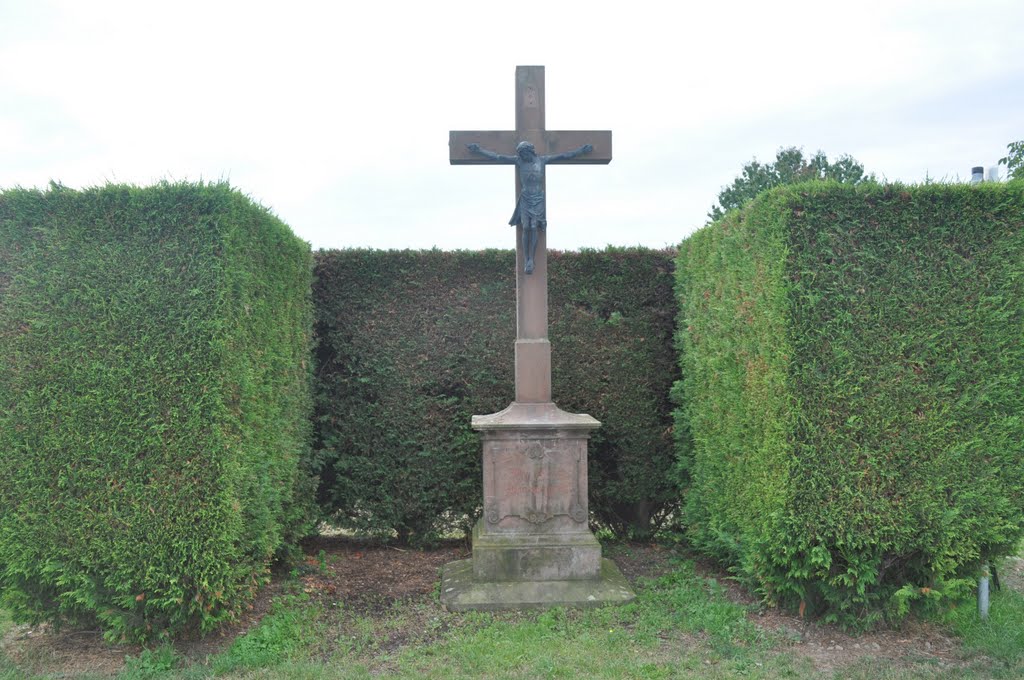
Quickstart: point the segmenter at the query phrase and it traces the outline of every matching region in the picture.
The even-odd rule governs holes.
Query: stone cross
[[[516,163],[517,230],[517,337],[515,347],[515,401],[498,413],[472,416],[471,427],[480,433],[482,445],[483,516],[475,523],[472,536],[472,559],[449,563],[442,571],[441,601],[451,610],[562,606],[587,606],[627,602],[635,596],[614,563],[601,555],[601,546],[588,526],[587,441],[600,422],[589,415],[563,412],[551,400],[551,358],[547,330],[546,234],[536,224],[544,210],[534,200],[544,196],[540,173],[544,163],[608,163],[611,158],[611,133],[607,131],[549,131],[545,129],[543,66],[521,66],[516,68],[516,131],[450,132],[450,163],[455,164]],[[530,246],[523,241],[524,224],[534,224],[531,235],[537,235],[532,273],[526,266]],[[525,141],[533,145],[541,161],[524,152],[516,157],[516,147]],[[522,219],[523,202],[535,209],[528,222]],[[522,192],[521,168],[530,193]]]
[[[505,131],[451,131],[449,139],[450,163],[454,165],[465,164],[495,164],[499,163],[471,152],[466,146],[473,143],[505,155],[515,155],[517,144],[522,141],[531,142],[539,155],[559,154],[590,144],[593,148],[592,152],[571,159],[555,160],[550,164],[608,164],[612,157],[611,131],[550,131],[545,129],[544,66],[516,66],[516,129]],[[517,337],[515,347],[515,401],[521,403],[551,403],[551,358],[548,336],[546,248],[546,233],[540,231],[532,275],[524,273],[525,254],[523,250],[522,227],[516,227],[517,261]],[[517,168],[515,197],[519,196],[521,189],[519,173]]]

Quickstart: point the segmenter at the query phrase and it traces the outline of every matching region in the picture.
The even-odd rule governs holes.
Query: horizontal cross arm
[[[536,152],[540,155],[552,155],[571,151],[587,144],[593,145],[593,150],[589,153],[570,159],[551,161],[552,164],[608,164],[612,159],[612,131],[556,131],[543,131],[543,144],[537,145]]]
[[[590,144],[594,147],[591,153],[565,160],[553,161],[552,164],[608,164],[612,158],[612,136],[610,131],[536,131],[532,130],[521,133],[514,131],[451,131],[449,138],[450,163],[454,165],[469,164],[496,164],[493,160],[475,154],[467,148],[468,143],[476,143],[486,149],[505,155],[514,155],[516,146],[523,138],[535,143],[535,151],[540,155],[552,155],[574,150],[586,144]]]
[[[459,164],[495,164],[495,161],[469,151],[467,145],[471,143],[478,143],[482,148],[506,155],[514,155],[517,142],[515,131],[451,131],[449,137],[450,163],[454,165]]]

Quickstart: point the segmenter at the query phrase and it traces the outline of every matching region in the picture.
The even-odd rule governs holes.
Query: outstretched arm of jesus
[[[589,144],[585,144],[577,149],[559,154],[547,155],[541,157],[544,162],[558,161],[561,160],[567,160],[593,151],[593,146]]]
[[[478,143],[471,143],[466,145],[467,149],[473,153],[480,155],[500,163],[505,163],[514,164],[516,161],[516,156],[498,154],[498,153],[482,148]]]

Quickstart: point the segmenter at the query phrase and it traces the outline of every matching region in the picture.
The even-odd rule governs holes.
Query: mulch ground
[[[395,601],[431,594],[438,583],[440,569],[446,563],[467,558],[472,554],[464,541],[449,541],[434,549],[425,551],[402,547],[386,542],[354,539],[338,535],[317,537],[304,545],[307,559],[302,579],[310,596],[324,599],[343,600],[347,608],[364,613],[379,612],[389,608]],[[322,550],[324,557],[324,569],[319,556]]]

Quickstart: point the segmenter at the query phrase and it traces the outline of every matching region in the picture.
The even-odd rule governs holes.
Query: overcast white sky
[[[513,171],[507,167],[450,166],[447,144],[450,129],[513,129],[515,65],[545,64],[548,129],[612,129],[615,158],[609,166],[563,166],[548,168],[549,247],[563,249],[617,245],[672,246],[702,224],[717,194],[753,156],[769,162],[782,145],[853,156],[881,177],[906,182],[968,179],[972,165],[994,166],[1010,141],[1024,139],[1024,4],[1021,0],[806,2],[567,2],[400,2],[202,1],[0,0],[0,188],[44,186],[52,179],[76,188],[118,181],[146,185],[159,180],[226,180],[277,214],[315,247],[479,249],[515,245],[507,220],[514,206]]]

